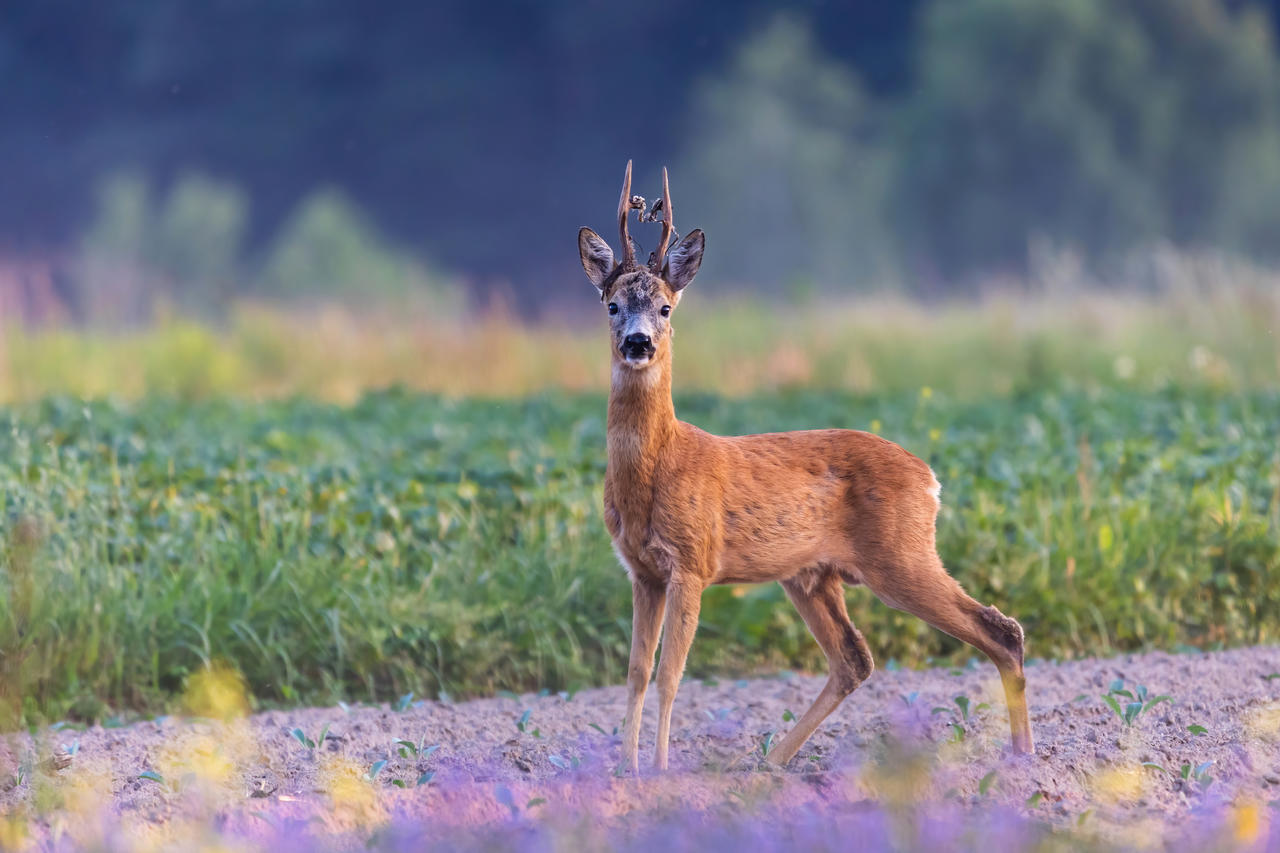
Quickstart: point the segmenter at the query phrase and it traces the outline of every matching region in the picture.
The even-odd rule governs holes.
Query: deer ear
[[[704,233],[699,229],[695,229],[669,251],[663,271],[663,277],[672,289],[678,292],[690,284],[699,269],[705,245]]]
[[[582,227],[579,232],[578,240],[581,262],[588,277],[598,290],[602,289],[602,285],[614,268],[614,257],[611,249],[603,239],[591,229],[587,227]]]

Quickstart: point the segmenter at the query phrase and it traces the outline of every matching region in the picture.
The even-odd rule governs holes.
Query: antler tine
[[[632,206],[631,193],[632,161],[628,159],[618,210],[622,257],[620,264],[624,269],[635,266],[635,251],[628,232],[628,216]]]
[[[667,168],[663,167],[663,193],[662,202],[663,210],[662,233],[659,245],[655,251],[652,263],[652,268],[655,273],[660,273],[663,265],[673,231],[673,212],[669,185]]]

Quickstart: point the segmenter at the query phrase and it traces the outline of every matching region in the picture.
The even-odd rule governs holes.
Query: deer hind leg
[[[930,555],[907,565],[885,564],[879,572],[865,572],[865,583],[885,604],[917,616],[936,628],[976,648],[993,661],[999,671],[1008,707],[1013,749],[1021,753],[1031,753],[1034,748],[1025,693],[1024,659],[1025,641],[1023,631],[1019,623],[992,606],[984,606],[966,594],[958,583],[948,574],[936,554]]]
[[[863,636],[852,624],[848,617],[842,583],[836,575],[825,575],[811,590],[795,579],[782,582],[782,586],[826,656],[829,668],[829,678],[819,696],[786,736],[770,750],[766,758],[770,763],[781,766],[789,762],[817,728],[862,681],[869,677],[874,668],[873,658]]]
[[[658,669],[659,719],[654,764],[656,770],[668,769],[668,748],[672,707],[696,630],[700,608],[702,587],[695,583],[672,581],[666,589],[666,603],[661,655]]]
[[[663,618],[663,611],[666,595],[665,588],[633,576],[633,631],[627,683],[628,697],[623,743],[623,767],[638,773],[638,748],[643,707],[648,684],[651,676]]]

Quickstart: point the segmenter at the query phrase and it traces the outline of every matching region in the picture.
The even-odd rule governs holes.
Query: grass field
[[[7,711],[28,721],[167,709],[190,673],[216,659],[238,668],[258,701],[275,704],[583,686],[621,680],[629,637],[629,589],[600,520],[607,357],[599,324],[527,325],[498,310],[459,324],[425,316],[239,306],[218,326],[173,319],[132,331],[6,327],[0,346],[0,535],[4,539],[0,636]],[[1214,646],[1275,641],[1280,623],[1280,284],[1274,275],[1198,262],[1154,265],[1156,289],[1106,294],[1040,282],[1040,294],[929,308],[892,297],[780,307],[691,294],[676,321],[677,414],[710,431],[733,433],[836,426],[877,431],[927,459],[944,484],[939,543],[943,559],[973,594],[1022,620],[1035,657],[1087,656],[1143,647]],[[818,651],[776,585],[710,589],[690,664],[694,674],[823,666]],[[880,661],[911,665],[971,651],[855,589],[850,608]]]
[[[604,462],[603,395],[551,393],[516,399],[462,399],[388,390],[348,407],[309,401],[187,403],[155,398],[125,405],[56,398],[7,409],[0,444],[0,490],[8,542],[4,578],[10,606],[0,612],[7,683],[20,685],[26,718],[102,718],[124,707],[160,711],[192,671],[215,659],[235,666],[261,701],[287,703],[585,686],[622,679],[629,636],[629,587],[611,552],[598,510]],[[944,485],[939,550],[970,592],[1023,620],[1034,657],[1090,656],[1124,649],[1270,642],[1280,633],[1280,392],[1176,388],[1138,393],[1120,388],[1050,389],[966,402],[932,389],[874,395],[816,392],[678,396],[677,411],[695,424],[726,433],[836,425],[874,430],[903,444],[932,463]],[[696,674],[822,667],[818,651],[777,586],[716,588],[708,592],[690,670]],[[856,590],[850,608],[880,661],[911,664],[972,651]]]

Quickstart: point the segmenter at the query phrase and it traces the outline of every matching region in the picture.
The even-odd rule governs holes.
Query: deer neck
[[[607,435],[609,466],[614,475],[642,480],[649,480],[664,448],[677,434],[677,424],[671,394],[671,354],[668,346],[655,363],[643,371],[633,370],[614,360],[607,420]]]

